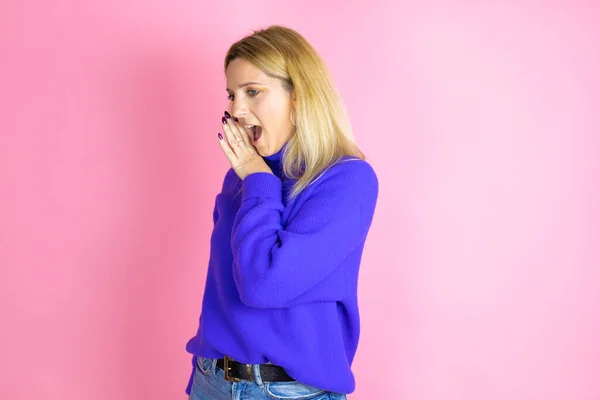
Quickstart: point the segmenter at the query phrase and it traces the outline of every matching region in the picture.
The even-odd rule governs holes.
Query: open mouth
[[[249,128],[252,133],[253,137],[253,141],[256,142],[259,140],[262,134],[262,127],[257,125],[248,125],[245,127]]]

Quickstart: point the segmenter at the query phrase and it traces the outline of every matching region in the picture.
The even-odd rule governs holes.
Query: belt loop
[[[260,368],[260,364],[254,364],[253,367],[253,371],[255,379],[255,381],[259,388],[262,388],[264,385],[262,380]]]
[[[216,375],[216,369],[217,359],[215,358],[212,359],[211,369],[211,373],[212,375]]]

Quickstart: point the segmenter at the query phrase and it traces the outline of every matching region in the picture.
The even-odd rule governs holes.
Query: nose
[[[235,99],[232,103],[231,110],[231,115],[239,119],[239,120],[243,120],[248,113],[249,112],[247,107],[244,101]]]

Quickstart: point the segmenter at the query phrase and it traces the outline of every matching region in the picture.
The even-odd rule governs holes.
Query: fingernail
[[[236,122],[238,122],[238,119],[235,117],[233,117],[233,120]]]
[[[223,137],[221,134],[222,133],[218,133],[218,137],[220,141],[221,139],[222,141]]]
[[[227,121],[225,117],[222,117],[222,122],[223,124],[227,124]]]
[[[226,110],[224,114],[225,116],[225,117],[229,119],[230,117],[231,119],[231,116]]]

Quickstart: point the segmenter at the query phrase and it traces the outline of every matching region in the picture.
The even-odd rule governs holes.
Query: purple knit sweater
[[[351,367],[358,343],[360,330],[357,291],[359,267],[365,242],[372,220],[378,196],[378,180],[372,167],[364,160],[346,157],[325,171],[292,201],[286,199],[294,180],[283,176],[282,157],[285,146],[277,154],[263,158],[276,175],[260,172],[249,175],[242,181],[231,168],[226,175],[221,192],[216,198],[209,264],[197,334],[187,343],[186,350],[193,355],[192,364],[194,369],[197,357],[220,358],[226,355],[239,362],[253,364],[270,362],[284,367],[288,374],[300,382],[323,389],[348,394],[355,390],[355,381]],[[193,370],[185,392],[190,393]]]

